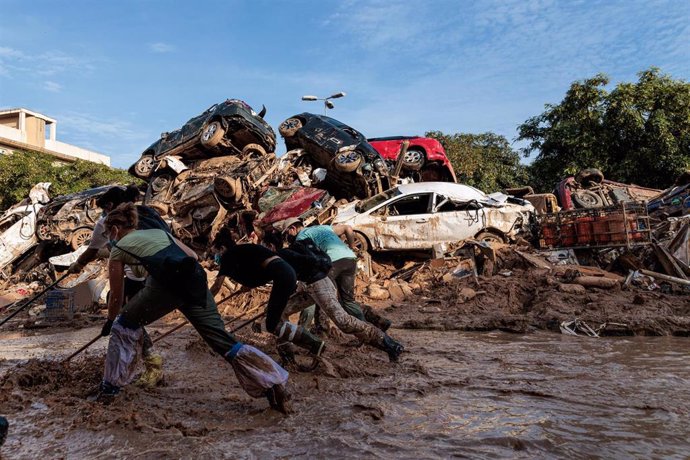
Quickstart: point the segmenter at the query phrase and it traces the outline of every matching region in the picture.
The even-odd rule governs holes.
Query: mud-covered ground
[[[510,276],[468,278],[448,283],[430,280],[424,292],[400,302],[381,301],[374,306],[395,322],[390,334],[408,347],[398,364],[389,363],[383,352],[354,343],[351,337],[330,337],[324,361],[313,373],[290,371],[295,414],[286,417],[269,409],[266,400],[249,398],[239,387],[229,364],[213,354],[188,326],[155,345],[165,360],[165,381],[155,389],[128,388],[110,405],[86,401],[101,379],[104,340],[66,366],[58,361],[97,334],[99,327],[18,330],[19,322],[0,335],[6,354],[0,353],[0,414],[7,416],[12,424],[9,439],[1,451],[4,458],[69,457],[107,458],[129,456],[144,458],[178,458],[202,455],[215,458],[316,457],[353,457],[357,456],[433,458],[454,456],[549,457],[632,455],[657,456],[687,454],[690,405],[687,337],[690,330],[690,298],[686,295],[622,289],[588,289],[585,293],[569,294],[559,291],[560,279],[539,270],[514,267]],[[579,318],[595,328],[603,322],[624,324],[604,330],[613,335],[665,337],[571,337],[556,333],[559,322]],[[261,347],[275,357],[272,336],[254,333],[248,326],[239,334],[243,340]],[[245,297],[222,309],[228,318],[255,305]],[[181,320],[171,316],[151,326],[153,339]],[[477,295],[468,301],[462,288],[471,288]]]

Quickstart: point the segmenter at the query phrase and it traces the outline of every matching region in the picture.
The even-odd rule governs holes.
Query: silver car
[[[477,189],[466,185],[444,182],[423,182],[401,185],[364,200],[346,205],[340,209],[333,223],[350,225],[355,229],[359,244],[366,250],[384,251],[397,250],[431,250],[435,244],[454,243],[462,240],[473,239],[505,242],[514,238],[518,233],[527,229],[534,207],[528,202],[499,193],[488,195]]]

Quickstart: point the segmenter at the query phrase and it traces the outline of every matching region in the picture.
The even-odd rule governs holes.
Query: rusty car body
[[[514,238],[521,232],[527,231],[535,208],[529,202],[502,194],[487,195],[479,190],[467,185],[443,182],[424,182],[400,185],[366,200],[346,205],[340,209],[333,222],[353,226],[361,247],[377,251],[408,250],[428,250],[439,244],[449,244],[468,239],[473,239],[505,242]]]

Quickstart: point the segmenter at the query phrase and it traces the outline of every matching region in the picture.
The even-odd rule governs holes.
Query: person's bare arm
[[[349,247],[353,249],[356,241],[354,232],[351,226],[344,224],[337,224],[332,226],[334,232],[340,237],[344,234],[346,238]]]
[[[110,295],[108,303],[108,320],[112,321],[116,318],[120,311],[124,300],[124,265],[122,261],[110,260],[108,266],[110,290]]]
[[[190,257],[195,258],[193,259],[198,260],[198,256],[195,251],[194,251],[175,237],[173,237],[174,242]]]

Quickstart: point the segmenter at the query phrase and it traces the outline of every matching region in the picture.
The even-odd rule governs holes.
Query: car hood
[[[338,212],[334,220],[334,223],[340,223],[349,221],[360,215],[356,210],[356,206],[358,201],[348,203],[343,206],[338,208]]]

